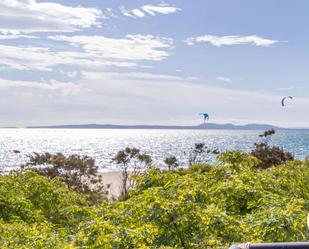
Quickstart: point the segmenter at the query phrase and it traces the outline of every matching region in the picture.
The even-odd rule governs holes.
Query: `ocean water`
[[[55,153],[59,152],[67,155],[72,154],[87,155],[93,157],[102,171],[117,170],[117,166],[112,164],[111,160],[118,150],[128,147],[135,147],[152,156],[154,162],[158,167],[163,166],[163,161],[166,156],[175,155],[183,166],[187,165],[188,153],[195,143],[202,142],[212,148],[216,148],[222,151],[237,149],[245,151],[250,151],[254,143],[262,140],[258,136],[262,131],[228,130],[133,130],[83,129],[0,129],[0,170],[5,171],[17,168],[28,160],[28,155],[34,152],[46,152]],[[304,159],[309,153],[309,131],[278,131],[272,138],[271,143],[281,147],[293,153],[297,159]],[[17,150],[21,153],[14,153],[13,150]]]

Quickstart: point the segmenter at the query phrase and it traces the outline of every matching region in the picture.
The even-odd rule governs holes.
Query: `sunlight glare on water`
[[[0,129],[0,165],[2,170],[14,169],[27,161],[27,155],[36,152],[62,153],[66,155],[74,154],[85,155],[92,157],[96,160],[97,165],[103,170],[118,170],[111,162],[112,157],[116,154],[117,151],[126,147],[135,147],[152,156],[155,165],[162,166],[164,158],[169,155],[174,155],[178,158],[182,165],[187,165],[187,157],[184,152],[188,152],[193,147],[195,143],[202,142],[212,148],[217,148],[221,151],[237,149],[248,151],[252,148],[254,143],[260,141],[259,135],[262,131],[226,130],[155,130],[103,129]],[[309,131],[278,131],[272,139],[271,143],[281,147],[295,154],[296,158],[303,159],[309,152]],[[13,150],[17,150],[22,153],[14,153]]]

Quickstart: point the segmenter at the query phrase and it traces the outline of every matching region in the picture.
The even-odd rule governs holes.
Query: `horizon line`
[[[231,123],[203,123],[195,125],[171,125],[149,124],[133,124],[135,125],[127,124],[129,125],[121,124],[112,124],[104,123],[106,124],[90,123],[87,124],[71,124],[49,125],[35,125],[19,127],[20,126],[12,126],[0,127],[3,128],[16,128],[14,129],[21,128],[43,128],[85,128],[93,129],[98,128],[104,129],[131,128],[139,128],[158,129],[162,128],[162,129],[166,128],[175,129],[179,128],[180,129],[216,129],[240,128],[238,129],[245,128],[249,128],[251,129],[258,128],[262,129],[263,125],[266,129],[271,128],[285,130],[308,130],[309,127],[284,127],[270,124],[260,123],[235,124]]]

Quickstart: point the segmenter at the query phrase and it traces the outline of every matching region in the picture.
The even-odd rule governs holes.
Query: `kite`
[[[286,96],[288,97],[284,97],[281,101],[281,104],[283,108],[285,105],[285,103],[287,99],[291,99],[292,101],[293,97],[291,96]]]
[[[204,123],[207,121],[205,120],[209,120],[209,116],[208,113],[199,113],[199,115],[202,115],[204,119]]]

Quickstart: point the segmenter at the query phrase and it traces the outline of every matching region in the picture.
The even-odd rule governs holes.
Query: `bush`
[[[28,224],[23,222],[7,223],[3,223],[0,219],[0,247],[5,249],[7,248],[22,249],[26,248],[37,249],[47,248],[54,249],[70,249],[75,248],[71,245],[69,237],[67,237],[63,231],[58,231],[51,225],[47,223]]]
[[[86,220],[89,215],[90,211],[87,200],[79,194],[67,188],[60,178],[54,178],[51,180],[32,171],[27,171],[0,176],[0,248],[33,248],[37,249],[46,248],[72,248],[72,235],[77,233],[79,228],[79,224],[82,220]]]
[[[136,183],[128,194],[128,199],[120,202],[107,201],[95,206],[89,206],[84,193],[80,194],[67,187],[59,177],[48,178],[31,171],[22,172],[0,176],[0,248],[100,248],[113,249],[136,248],[150,249],[193,248],[219,249],[228,248],[231,244],[249,241],[253,243],[259,242],[307,241],[309,237],[306,225],[306,217],[309,210],[309,162],[291,161],[281,165],[260,170],[257,165],[261,162],[252,155],[239,151],[229,151],[218,156],[218,165],[193,165],[188,169],[169,171],[151,167],[135,178]]]
[[[86,156],[83,157],[78,155],[71,155],[67,157],[60,153],[56,154],[45,153],[41,154],[35,153],[29,157],[29,162],[22,169],[30,169],[34,170],[39,174],[47,177],[51,179],[58,177],[62,179],[69,188],[81,194],[86,194],[89,200],[92,204],[96,204],[101,202],[106,199],[107,191],[102,180],[102,176],[98,172],[98,168],[95,164],[94,159]]]
[[[14,173],[10,175],[0,176],[0,219],[6,222],[12,222],[21,221],[31,223],[47,221],[56,224],[66,225],[70,224],[74,225],[76,221],[75,216],[81,211],[79,215],[83,213],[79,208],[87,205],[85,198],[78,194],[69,190],[58,177],[51,180],[45,177],[41,176],[34,172],[28,171],[29,172],[18,173]]]
[[[257,159],[247,154],[236,151],[222,155],[220,166],[212,167],[202,174],[198,170],[183,175],[175,171],[163,171],[153,168],[149,169],[138,181],[128,200],[108,206],[103,206],[93,214],[92,223],[85,222],[79,237],[83,238],[87,235],[87,242],[84,246],[100,246],[107,248],[160,248],[164,247],[177,248],[227,248],[232,244],[248,241],[255,242],[304,241],[308,239],[306,224],[306,216],[309,210],[309,169],[306,164],[291,162],[283,166],[274,167],[260,171],[254,166],[258,163]]]
[[[268,130],[261,134],[260,137],[264,137],[266,141],[259,143],[255,143],[255,147],[250,154],[260,160],[260,163],[258,164],[258,168],[264,169],[275,166],[280,165],[288,161],[292,161],[294,160],[294,156],[289,152],[285,152],[283,149],[276,146],[269,146],[268,142],[271,136],[275,134],[275,130]]]
[[[178,168],[179,164],[177,158],[174,156],[169,156],[165,158],[164,162],[167,166],[169,171],[173,170],[177,168]]]

